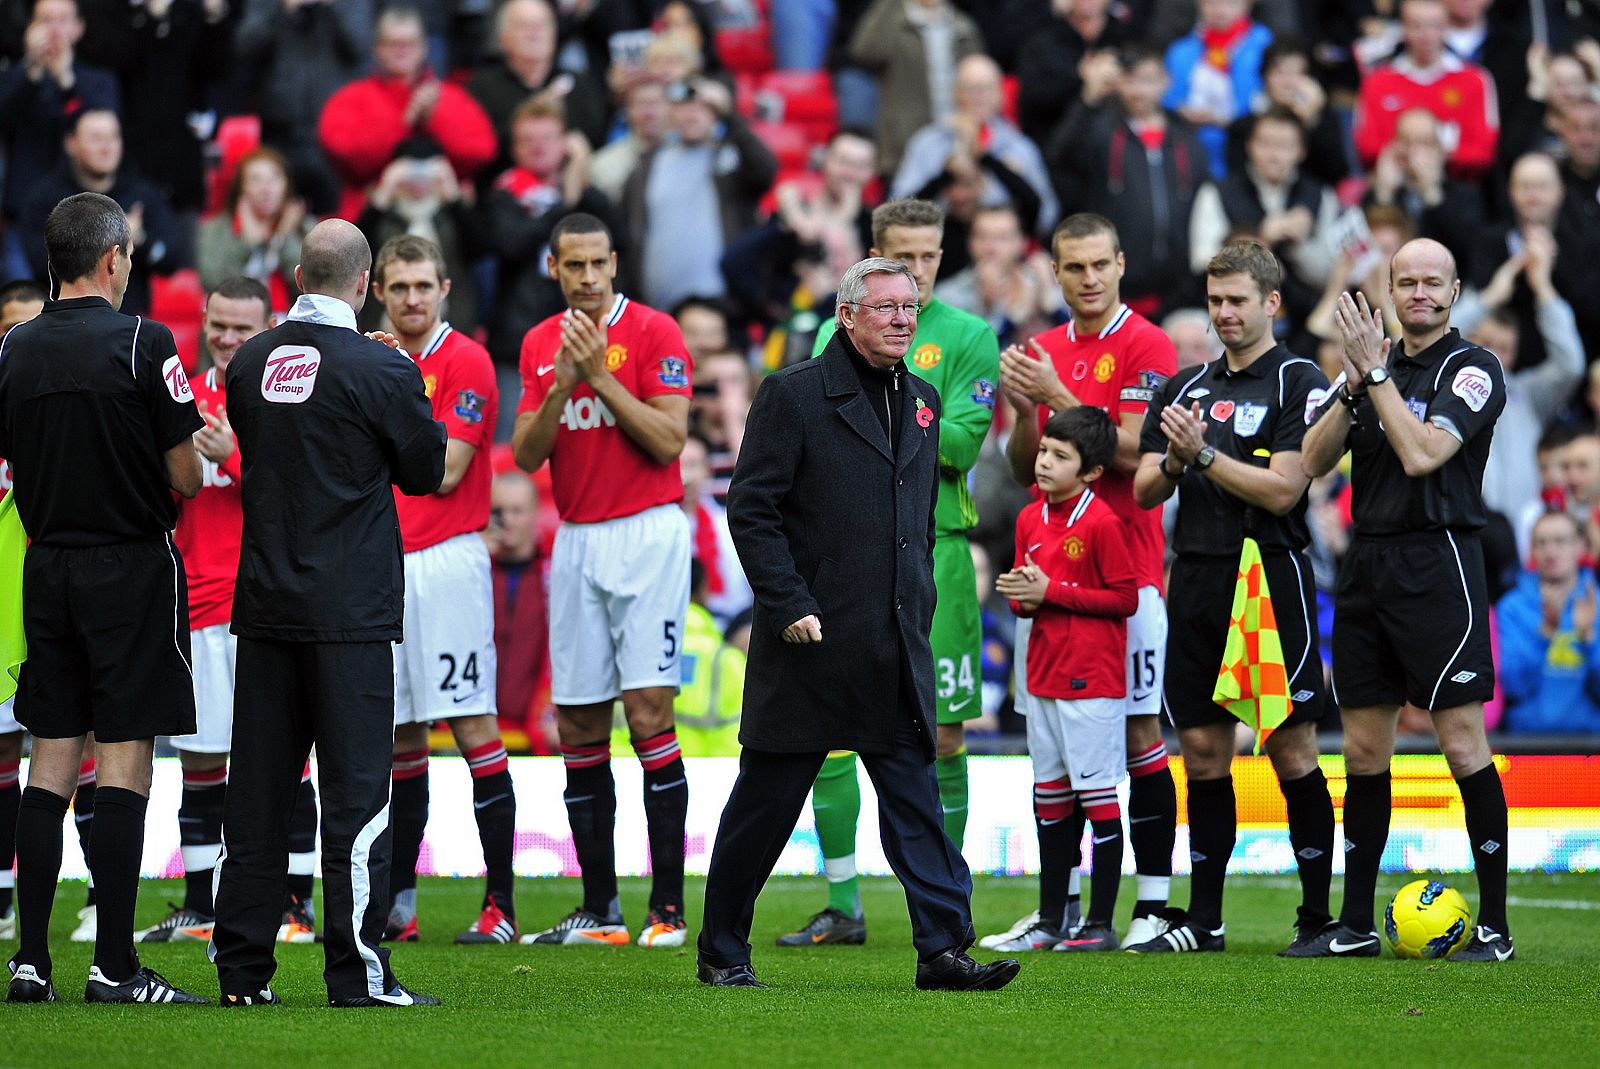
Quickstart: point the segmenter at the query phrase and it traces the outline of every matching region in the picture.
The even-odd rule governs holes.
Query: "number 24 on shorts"
[[[457,676],[458,660],[453,654],[439,654],[439,660],[445,665],[445,673],[438,689],[446,692],[455,691],[463,684],[467,684],[472,691],[479,690],[480,678],[476,651],[468,654],[464,662],[460,662],[460,672]]]

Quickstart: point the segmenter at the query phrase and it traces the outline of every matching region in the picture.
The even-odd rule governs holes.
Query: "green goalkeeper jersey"
[[[942,402],[940,425],[940,484],[935,513],[936,535],[962,533],[975,527],[979,517],[966,480],[977,459],[993,418],[999,378],[999,356],[997,335],[984,320],[935,298],[919,313],[914,340],[906,358],[907,369],[937,388]],[[837,320],[829,319],[818,332],[812,356],[820,354],[837,330]]]

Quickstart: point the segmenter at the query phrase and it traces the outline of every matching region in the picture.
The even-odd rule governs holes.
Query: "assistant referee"
[[[389,802],[394,703],[392,642],[401,642],[404,586],[400,533],[391,485],[410,496],[435,492],[444,477],[447,432],[433,417],[418,367],[406,354],[358,333],[356,316],[368,291],[372,252],[363,234],[349,222],[328,219],[307,234],[295,276],[302,293],[284,323],[241,345],[227,371],[227,406],[242,459],[243,537],[232,619],[237,646],[232,765],[226,803],[213,947],[225,1007],[278,1002],[270,983],[285,891],[290,811],[310,749],[317,746],[321,794],[326,983],[334,1007],[437,1005],[437,999],[407,991],[389,970],[387,949],[379,945],[387,914],[391,844]]]
[[[35,736],[29,778],[18,816],[17,856],[21,946],[10,964],[9,1002],[55,1001],[48,930],[63,849],[63,821],[89,731],[97,738],[96,826],[88,862],[98,893],[98,933],[84,998],[91,1003],[204,1003],[141,965],[133,946],[133,927],[155,736],[191,734],[196,727],[184,569],[171,537],[178,512],[171,490],[191,499],[201,487],[202,470],[191,436],[204,427],[170,332],[158,323],[119,313],[132,265],[129,221],[116,201],[92,192],[60,200],[45,223],[46,249],[61,290],[36,319],[16,326],[0,343],[0,455],[10,460],[19,515],[33,542],[25,557],[23,623],[28,649],[15,704],[16,719]]]

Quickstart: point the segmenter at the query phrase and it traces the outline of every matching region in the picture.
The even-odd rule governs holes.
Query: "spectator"
[[[1001,349],[1065,321],[1067,311],[1047,255],[1038,249],[1028,252],[1028,242],[1014,208],[1006,205],[980,209],[972,223],[969,241],[973,265],[935,286],[935,296],[954,307],[984,319],[996,333]]]
[[[396,150],[396,157],[385,169],[369,193],[357,222],[372,248],[380,249],[391,239],[407,233],[422,237],[438,246],[445,260],[445,276],[452,281],[448,296],[448,316],[452,327],[470,335],[478,325],[479,295],[470,265],[480,251],[472,185],[459,180],[439,143],[426,133],[407,137]],[[358,316],[363,330],[382,328],[385,314],[383,301],[368,300]]]
[[[11,328],[36,317],[43,310],[43,306],[49,295],[44,286],[30,279],[17,279],[0,286],[0,339],[4,338]],[[0,486],[0,490],[10,490],[8,469],[5,470],[6,481]],[[0,468],[4,468],[4,461],[0,459]]]
[[[1562,175],[1570,202],[1593,223],[1600,223],[1600,102],[1591,100],[1577,103],[1564,114],[1560,124]]]
[[[35,187],[19,221],[32,278],[52,278],[47,260],[44,227],[47,217],[60,200],[81,192],[96,192],[114,198],[128,217],[133,262],[121,310],[130,316],[149,313],[151,274],[167,275],[185,266],[181,257],[178,228],[167,202],[151,184],[123,169],[123,142],[119,118],[112,110],[95,109],[78,112],[65,140],[66,160]]]
[[[1087,72],[1080,100],[1053,137],[1050,159],[1059,183],[1060,202],[1106,216],[1116,227],[1128,265],[1120,287],[1124,302],[1147,318],[1158,317],[1164,309],[1192,303],[1199,292],[1189,264],[1189,225],[1194,196],[1208,173],[1204,151],[1186,119],[1161,107],[1168,80],[1160,56],[1143,45],[1126,48],[1117,63],[1097,64]]]
[[[848,46],[848,60],[874,74],[877,88],[876,136],[883,173],[895,174],[906,145],[914,133],[931,122],[946,117],[953,108],[957,63],[966,56],[983,51],[983,41],[976,25],[948,0],[876,0],[857,24]]]
[[[1562,499],[1566,510],[1577,519],[1583,531],[1587,548],[1586,560],[1592,562],[1600,558],[1600,431],[1590,424],[1574,435],[1561,451],[1560,458]]]
[[[1553,264],[1550,274],[1557,292],[1574,306],[1579,330],[1589,351],[1600,352],[1600,310],[1594,297],[1600,290],[1600,233],[1581,211],[1564,209],[1565,191],[1556,161],[1546,154],[1534,153],[1520,158],[1511,169],[1509,188],[1511,219],[1505,224],[1481,229],[1471,247],[1469,281],[1480,287],[1487,286],[1499,267],[1530,243],[1537,243],[1540,254],[1548,246]],[[1521,321],[1525,363],[1531,366],[1543,358],[1544,348],[1537,329],[1537,313],[1530,274],[1518,280],[1509,302]]]
[[[698,557],[691,561],[690,600],[686,611],[683,641],[683,680],[672,707],[680,746],[684,757],[733,757],[739,755],[738,729],[742,708],[747,651],[732,642],[708,606],[711,574]],[[613,749],[625,744],[626,731],[619,727],[613,734]]]
[[[534,753],[555,753],[555,739],[540,726],[545,719],[540,694],[541,682],[546,678],[548,651],[548,612],[538,527],[539,496],[533,481],[522,472],[512,471],[497,476],[492,484],[490,522],[485,534],[491,556],[494,593],[497,707],[500,722],[525,730]]]
[[[1546,428],[1535,446],[1535,462],[1538,474],[1538,499],[1527,506],[1514,522],[1514,535],[1522,560],[1530,560],[1532,529],[1535,522],[1547,511],[1568,511],[1565,465],[1568,447],[1583,431],[1582,427],[1570,423],[1556,422]],[[1589,386],[1593,387],[1595,365],[1590,365]]]
[[[642,275],[645,300],[658,307],[671,307],[688,295],[721,296],[727,291],[720,264],[726,247],[754,225],[757,205],[776,177],[777,160],[733,108],[730,92],[718,82],[703,78],[669,88],[672,131],[662,145],[645,156],[625,187],[625,215],[642,248]]]
[[[325,105],[338,89],[360,76],[370,60],[373,37],[373,0],[245,0],[244,12],[234,41],[238,60],[256,73],[253,80],[258,89],[256,107],[261,121],[262,142],[279,150],[289,162],[295,186],[306,197],[310,213],[322,217],[340,208],[340,187],[318,142],[318,125]]]
[[[1262,58],[1272,39],[1272,31],[1250,20],[1250,0],[1198,0],[1199,19],[1192,33],[1170,45],[1164,58],[1171,83],[1163,99],[1164,106],[1179,113],[1193,125],[1208,155],[1212,177],[1219,180],[1227,174],[1225,152],[1226,126],[1248,112],[1253,100],[1261,91]]]
[[[1581,564],[1585,543],[1576,522],[1566,514],[1554,512],[1543,515],[1533,528],[1533,568],[1523,574],[1517,586],[1498,602],[1499,676],[1507,704],[1506,731],[1517,734],[1600,733],[1600,648],[1596,648],[1597,595],[1593,570]]]
[[[1499,116],[1494,82],[1484,69],[1452,54],[1445,48],[1446,10],[1441,0],[1403,0],[1401,7],[1402,51],[1389,62],[1379,66],[1363,77],[1354,122],[1354,141],[1363,166],[1374,167],[1383,149],[1395,139],[1397,121],[1403,113],[1422,107],[1440,120],[1442,144],[1453,176],[1471,181],[1482,175],[1494,161],[1499,131]]]
[[[1331,381],[1344,371],[1342,339],[1334,321],[1339,295],[1353,289],[1365,297],[1369,308],[1382,311],[1385,333],[1398,332],[1399,326],[1389,295],[1389,262],[1400,246],[1415,237],[1415,228],[1409,216],[1395,206],[1372,205],[1364,209],[1364,219],[1371,238],[1371,250],[1364,255],[1354,256],[1348,251],[1339,252],[1319,302],[1306,318],[1302,346],[1317,346],[1317,362]]]
[[[1196,196],[1190,228],[1190,266],[1198,274],[1227,241],[1240,237],[1253,237],[1272,249],[1284,267],[1281,285],[1284,314],[1296,328],[1315,305],[1337,254],[1330,237],[1340,209],[1334,192],[1299,169],[1305,155],[1305,134],[1296,115],[1286,110],[1271,110],[1255,117],[1247,145],[1248,163],[1219,183],[1206,183]]]
[[[1507,165],[1528,152],[1539,151],[1560,154],[1567,115],[1584,104],[1595,102],[1596,83],[1600,73],[1590,69],[1579,55],[1569,52],[1551,54],[1547,47],[1536,45],[1527,50],[1527,98],[1515,121],[1508,123],[1503,131],[1499,151],[1501,161]]]
[[[1485,506],[1513,523],[1541,499],[1535,451],[1543,432],[1574,392],[1584,373],[1584,353],[1571,306],[1557,293],[1552,277],[1556,249],[1546,233],[1536,233],[1504,263],[1482,290],[1464,292],[1451,319],[1465,337],[1497,354],[1506,372],[1506,403],[1496,427],[1482,481]],[[1525,278],[1535,300],[1535,319],[1544,359],[1533,367],[1523,365],[1522,320],[1508,303],[1519,278]],[[1524,539],[1516,556],[1525,560],[1529,548]]]
[[[430,135],[441,147],[460,182],[468,182],[497,155],[493,126],[475,100],[460,86],[439,80],[426,66],[427,56],[423,22],[415,9],[394,6],[379,16],[375,32],[373,74],[339,89],[325,104],[317,129],[323,148],[344,183],[338,214],[353,221],[360,215],[368,189],[395,159],[401,143],[414,134]]]
[[[0,71],[0,156],[4,161],[3,219],[7,229],[0,279],[29,277],[28,258],[12,227],[20,220],[31,192],[63,163],[63,140],[73,117],[87,110],[118,110],[120,99],[117,83],[112,73],[77,61],[76,48],[85,31],[75,0],[36,0],[24,34],[24,53],[20,61]]]
[[[620,202],[627,182],[643,157],[661,145],[669,129],[665,83],[649,78],[643,78],[634,82],[623,94],[623,112],[628,132],[606,144],[594,153],[589,165],[592,184],[614,202]]]
[[[1395,123],[1393,139],[1380,151],[1370,175],[1370,186],[1363,202],[1369,205],[1392,205],[1400,207],[1414,222],[1417,236],[1433,238],[1460,255],[1473,248],[1484,220],[1481,195],[1474,186],[1451,177],[1446,168],[1447,156],[1438,119],[1425,108],[1414,108],[1403,113]]]
[[[1445,12],[1444,46],[1450,54],[1485,71],[1495,92],[1500,114],[1518,126],[1528,119],[1529,48],[1531,43],[1527,32],[1504,17],[1492,25],[1489,15],[1495,0],[1443,0]],[[1502,14],[1509,5],[1501,2]]]
[[[940,199],[953,179],[981,174],[980,207],[1013,203],[1029,232],[1041,235],[1052,231],[1060,211],[1038,146],[1001,115],[1002,81],[1000,68],[985,55],[970,55],[960,61],[956,69],[953,111],[918,130],[906,145],[891,187],[891,198]]]
[[[1115,50],[1132,41],[1134,36],[1119,19],[1110,16],[1111,0],[1049,0],[1048,21],[1030,32],[1020,50],[1017,63],[1019,122],[1023,132],[1037,144],[1043,144],[1058,125],[1081,91],[1080,65],[1091,55]]]
[[[683,509],[690,525],[692,558],[705,570],[705,590],[700,602],[715,618],[719,629],[726,628],[732,619],[753,605],[753,594],[743,570],[729,530],[725,508],[711,495],[711,445],[703,436],[690,432],[680,455],[680,469],[684,487]]]
[[[711,352],[695,362],[692,384],[691,424],[707,445],[709,474],[705,490],[718,503],[725,503],[729,483],[743,442],[746,417],[754,390],[748,362],[737,352],[724,350]]]
[[[286,313],[300,294],[293,277],[300,260],[302,241],[315,221],[307,215],[304,201],[296,196],[287,161],[275,150],[262,146],[240,160],[229,184],[224,211],[200,225],[197,243],[197,266],[201,283],[208,292],[224,279],[241,274],[263,283],[271,295],[270,311],[280,316]]]
[[[671,313],[683,334],[695,368],[701,368],[702,362],[713,354],[727,351],[730,347],[730,329],[727,311],[720,301],[715,298],[689,296],[674,306]]]
[[[1173,342],[1176,352],[1176,365],[1179,372],[1188,368],[1197,367],[1218,357],[1218,345],[1212,342],[1210,316],[1203,308],[1180,308],[1168,314],[1161,322],[1161,328]]]
[[[1298,118],[1305,132],[1306,150],[1302,171],[1326,185],[1334,188],[1351,173],[1345,136],[1335,109],[1329,106],[1327,91],[1311,73],[1311,50],[1298,38],[1279,37],[1269,45],[1263,55],[1261,74],[1263,89],[1249,104],[1251,113],[1235,120],[1228,130],[1228,170],[1232,173],[1245,165],[1247,141],[1253,129],[1252,117],[1277,109],[1286,109]]]
[[[105,62],[121,77],[122,118],[130,166],[155,185],[179,214],[197,215],[205,206],[204,123],[216,121],[211,109],[213,87],[223,82],[230,71],[233,30],[227,0],[147,0],[141,3],[103,4],[90,9],[94,37]]]
[[[558,104],[536,96],[519,107],[511,125],[513,166],[496,178],[482,206],[482,237],[500,261],[494,320],[489,333],[489,350],[503,376],[502,395],[513,397],[521,382],[513,383],[523,337],[529,326],[567,307],[559,287],[543,268],[550,232],[565,217],[578,211],[599,217],[619,236],[620,214],[615,205],[590,185],[588,141],[566,129]],[[516,406],[508,404],[501,408],[514,414]]]
[[[465,87],[491,120],[499,146],[492,173],[501,173],[511,162],[512,121],[517,108],[531,95],[540,95],[561,106],[567,127],[583,134],[593,146],[605,140],[607,112],[604,90],[587,71],[567,69],[558,53],[557,20],[549,0],[506,0],[495,14],[495,34],[499,55],[478,66]]]

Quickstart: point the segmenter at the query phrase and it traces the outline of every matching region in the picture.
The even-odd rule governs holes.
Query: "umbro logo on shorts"
[[[1297,703],[1302,703],[1311,700],[1315,693],[1309,689],[1304,689],[1294,692],[1291,696],[1291,700]]]
[[[1452,682],[1464,684],[1472,681],[1477,676],[1477,672],[1464,670],[1451,677]]]

